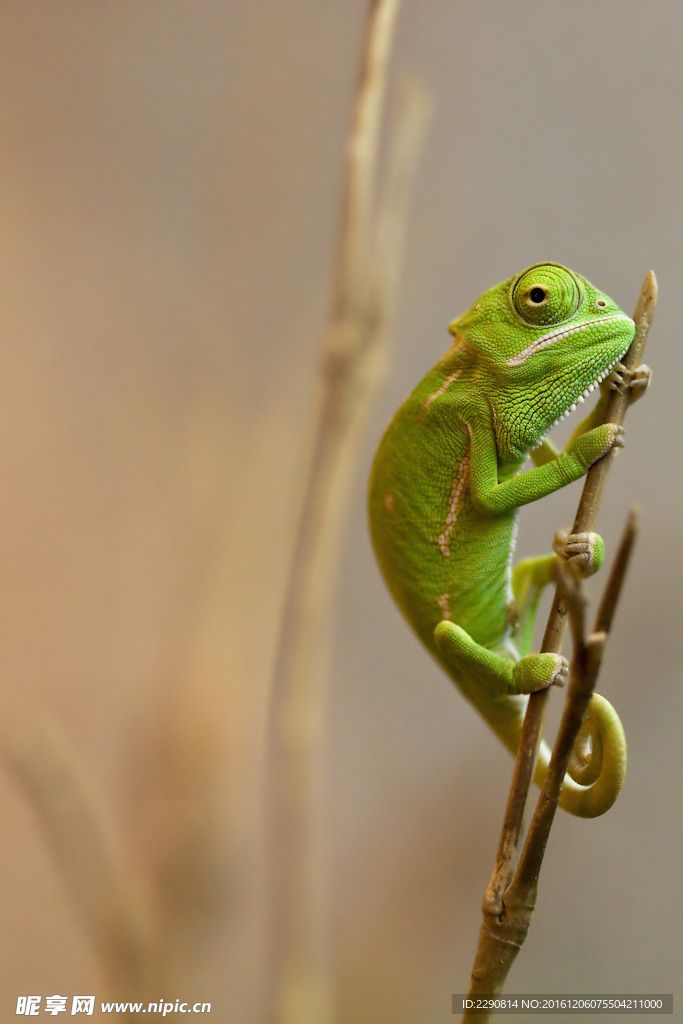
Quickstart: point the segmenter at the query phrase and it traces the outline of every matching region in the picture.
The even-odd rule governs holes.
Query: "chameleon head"
[[[475,372],[481,379],[481,388],[499,423],[505,423],[508,442],[512,449],[524,451],[535,445],[543,434],[604,378],[628,349],[635,330],[634,322],[609,298],[582,277],[557,263],[541,263],[532,266],[483,294],[465,314],[450,325],[450,332],[462,337],[475,355]]]

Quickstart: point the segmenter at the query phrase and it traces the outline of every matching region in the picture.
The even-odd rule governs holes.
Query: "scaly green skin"
[[[555,654],[528,654],[539,591],[552,579],[555,554],[524,561],[511,573],[518,508],[578,479],[600,456],[621,443],[622,428],[599,422],[608,393],[605,383],[597,410],[577,429],[564,452],[558,454],[544,438],[546,431],[608,375],[628,348],[634,333],[633,321],[585,279],[557,264],[538,264],[488,291],[449,328],[454,337],[451,347],[403,403],[387,427],[375,457],[370,484],[369,512],[373,545],[387,585],[413,629],[511,751],[516,751],[526,698],[519,697],[565,678],[567,661]],[[573,813],[588,817],[605,812],[617,797],[625,769],[625,743],[619,718],[607,702],[595,695],[589,712],[602,739],[604,758],[599,779],[588,788],[566,777],[560,804]],[[596,570],[602,558],[602,543],[596,534],[561,537],[555,551],[575,560],[585,575]],[[544,748],[537,771],[537,782],[544,776],[548,755]],[[530,452],[537,466],[523,473],[518,472]]]

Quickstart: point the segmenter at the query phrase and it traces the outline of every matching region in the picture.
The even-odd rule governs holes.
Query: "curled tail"
[[[587,818],[599,816],[611,807],[619,794],[625,777],[627,757],[625,736],[619,717],[610,703],[598,694],[593,694],[587,713],[576,741],[559,800],[560,806],[574,815]],[[534,781],[541,786],[546,776],[549,760],[549,752],[546,744],[542,744],[535,772]]]
[[[586,818],[596,817],[606,812],[617,799],[625,777],[627,756],[625,735],[619,717],[610,703],[598,694],[593,694],[587,713],[576,741],[559,799],[559,805],[571,814]],[[490,720],[494,729],[512,753],[516,754],[521,727],[521,714],[523,707],[518,704],[514,710],[508,703],[507,715],[500,704],[500,715]],[[534,776],[535,784],[542,786],[546,776],[550,757],[549,745],[542,741]]]
[[[442,619],[434,630],[437,657],[457,685],[513,754],[517,753],[527,697],[511,691],[515,684],[514,675],[522,665],[537,667],[539,660],[548,680],[546,659],[559,656],[546,654],[528,655],[516,662],[475,642],[465,630],[452,621]],[[607,811],[615,801],[623,784],[626,768],[626,742],[622,725],[615,711],[606,699],[594,693],[577,738],[558,802],[568,812],[581,817],[596,817]],[[546,776],[551,752],[542,742],[534,779],[541,786]]]

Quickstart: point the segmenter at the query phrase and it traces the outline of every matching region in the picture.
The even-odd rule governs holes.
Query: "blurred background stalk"
[[[303,497],[282,614],[267,729],[267,856],[269,896],[268,1020],[282,1024],[325,1024],[333,1019],[325,903],[325,872],[320,830],[324,807],[324,660],[329,637],[342,533],[363,424],[382,377],[399,273],[408,199],[428,106],[425,95],[416,83],[405,87],[398,112],[381,195],[377,195],[377,169],[388,64],[399,0],[373,0],[369,8],[346,154],[337,255],[330,312],[322,349],[320,402],[312,440],[312,454]]]

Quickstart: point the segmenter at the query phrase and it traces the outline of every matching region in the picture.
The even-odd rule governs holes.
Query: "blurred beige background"
[[[334,247],[343,145],[366,4],[303,2],[8,0],[0,10],[0,534],[0,658],[5,729],[20,729],[28,707],[55,724],[130,851],[161,865],[184,793],[196,811],[205,857],[204,887],[186,897],[203,909],[204,929],[187,939],[176,997],[212,1001],[215,1020],[256,1022],[260,1006],[262,913],[255,846],[261,725],[277,621],[316,396],[316,364]],[[408,633],[379,581],[364,525],[364,485],[374,445],[388,415],[447,345],[446,325],[486,288],[540,258],[562,261],[585,275],[630,311],[649,267],[659,275],[660,302],[647,353],[655,376],[651,395],[628,417],[626,450],[615,465],[599,525],[612,544],[631,501],[642,503],[644,527],[599,688],[619,708],[629,741],[629,776],[615,809],[598,821],[558,820],[552,835],[531,933],[507,985],[510,991],[672,992],[680,999],[681,719],[680,653],[681,495],[678,292],[683,275],[682,7],[625,0],[405,2],[400,14],[391,89],[409,74],[422,78],[434,96],[435,112],[413,202],[392,367],[366,435],[348,519],[328,687],[327,835],[331,852],[331,911],[340,1023],[450,1021],[450,994],[466,988],[512,762]],[[20,994],[104,994],[93,958],[32,808],[11,774],[0,775],[2,874],[0,1020],[11,1020]],[[524,513],[521,553],[545,550],[556,526],[569,522],[578,496],[576,486]],[[155,752],[169,722],[161,761]]]

